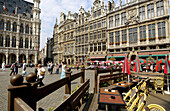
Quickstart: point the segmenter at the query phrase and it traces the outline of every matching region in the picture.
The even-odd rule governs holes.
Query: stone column
[[[168,1],[170,0],[163,0],[164,4],[164,14],[167,15],[169,14],[169,9],[168,4],[169,6]]]
[[[137,27],[137,42],[139,46],[140,44],[140,33],[139,24]]]
[[[116,43],[115,36],[115,32],[113,33],[113,37],[114,41],[113,39],[114,43],[114,48],[116,46],[115,41]]]
[[[120,46],[122,46],[122,31],[120,29]]]
[[[156,2],[154,2],[154,16],[157,17],[157,11],[156,6]]]
[[[119,13],[119,26],[121,26],[122,25],[121,20],[121,13]]]
[[[155,23],[155,30],[156,42],[157,44],[159,42],[158,35],[158,25],[156,21]]]
[[[149,44],[149,34],[148,29],[148,25],[146,25],[146,43]]]
[[[7,21],[5,19],[4,24],[4,31],[6,31]]]
[[[19,61],[19,54],[16,54],[16,61]]]
[[[12,46],[12,33],[10,33],[10,49]]]
[[[35,54],[35,64],[37,64],[38,63],[37,58],[37,54]],[[42,62],[42,64],[43,64],[43,63]]]
[[[3,47],[5,47],[6,39],[6,34],[4,32],[3,37],[3,42],[4,40],[3,44]]]
[[[9,57],[8,51],[6,54],[6,64],[10,63],[9,62],[8,55]]]
[[[148,19],[147,10],[147,5],[145,5],[145,19]]]
[[[127,46],[129,46],[129,28],[127,28]]]
[[[13,30],[13,24],[11,20],[11,33]]]
[[[166,41],[170,41],[168,40],[169,36],[169,33],[168,35],[169,29],[168,24],[168,20],[166,20],[165,23],[165,28],[166,36],[165,34],[166,38]]]
[[[23,48],[25,48],[25,35],[23,38]]]
[[[27,52],[26,57],[26,62],[28,66],[28,64],[29,56]]]

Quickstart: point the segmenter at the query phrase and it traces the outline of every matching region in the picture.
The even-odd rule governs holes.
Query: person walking
[[[79,70],[79,65],[77,63],[77,70]]]
[[[51,75],[53,72],[54,65],[51,61],[51,66],[50,64],[51,70]]]
[[[39,85],[39,87],[43,86],[45,84],[41,81],[43,80],[45,76],[45,72],[46,72],[44,68],[43,68],[41,64],[38,64],[38,70],[37,77],[37,81]]]
[[[10,77],[12,74],[15,75],[14,69],[15,67],[14,62],[11,66],[10,71],[11,69]]]
[[[2,63],[2,67],[1,71],[5,71],[5,62]]]
[[[66,75],[65,74],[66,68],[65,70],[66,66],[64,62],[60,63],[62,64],[62,71],[60,79],[64,78]]]
[[[14,64],[15,66],[14,70],[15,74],[18,74],[18,62],[17,60]]]
[[[22,76],[26,75],[27,74],[26,69],[26,65],[25,60],[23,60],[23,64],[22,71]]]
[[[38,64],[35,64],[35,70],[34,71],[37,76],[38,73]]]
[[[60,65],[56,64],[56,74],[59,74],[59,66]]]
[[[50,74],[51,70],[51,63],[48,62],[47,67],[48,65],[48,74]]]

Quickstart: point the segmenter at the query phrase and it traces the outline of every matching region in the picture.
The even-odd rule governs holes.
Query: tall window
[[[29,34],[29,25],[26,25],[26,28],[25,33],[28,34]]]
[[[12,47],[16,47],[16,37],[13,37],[12,40]]]
[[[17,25],[15,21],[13,24],[13,32],[17,32]]]
[[[94,29],[96,29],[97,25],[96,21],[95,23],[94,21]]]
[[[90,41],[93,40],[93,35],[94,34],[90,33]]]
[[[102,15],[101,14],[101,10],[102,9],[98,10],[98,16]]]
[[[148,24],[149,35],[149,39],[155,38],[155,24],[150,24],[149,26]]]
[[[145,6],[143,6],[139,8],[139,14],[140,20],[144,20],[145,18]]]
[[[5,45],[6,47],[10,47],[10,37],[8,36],[6,37],[6,41]]]
[[[126,43],[127,41],[127,30],[125,29],[126,30],[122,30],[122,43]]]
[[[84,43],[84,36],[82,36],[82,43]]]
[[[93,14],[94,19],[96,16],[96,10]]]
[[[67,48],[68,46],[68,52],[70,52],[70,45],[68,43]]]
[[[106,22],[104,18],[102,21],[102,27],[105,27]]]
[[[0,30],[4,30],[4,21],[2,19],[0,22]]]
[[[32,39],[30,39],[30,49],[32,49]]]
[[[23,25],[22,23],[20,26],[20,33],[23,33],[24,32]]]
[[[71,53],[73,53],[73,42],[71,45]]]
[[[115,34],[115,40],[116,44],[120,44],[120,31],[116,31]]]
[[[6,26],[6,30],[9,31],[11,30],[11,25],[10,21],[8,21]]]
[[[86,34],[85,37],[85,41],[87,44],[88,40],[88,34]]]
[[[25,41],[25,48],[28,48],[29,42],[28,38],[26,38]]]
[[[90,26],[90,30],[94,29],[93,28],[93,24],[91,22]]]
[[[71,32],[71,39],[73,39],[73,32]]]
[[[158,25],[158,37],[165,37],[166,36],[165,27],[165,22],[159,22]]]
[[[4,36],[0,35],[0,46],[3,46],[3,37]]]
[[[112,28],[113,26],[113,16],[109,17],[109,28]]]
[[[161,16],[164,15],[164,5],[163,1],[163,0],[156,3],[157,9],[157,16]]]
[[[140,26],[140,40],[146,40],[146,26]]]
[[[90,44],[90,52],[94,51],[93,50],[93,44]]]
[[[94,40],[98,39],[97,38],[97,34],[98,33],[94,32]]]
[[[122,13],[121,14],[121,23],[123,26],[126,22],[126,12]]]
[[[79,45],[81,42],[81,35],[79,38]]]
[[[102,45],[102,51],[105,51],[106,49],[106,42],[103,42]]]
[[[110,32],[109,35],[110,40],[109,44],[112,45],[114,44],[114,32]]]
[[[88,51],[88,46],[85,46],[85,52],[87,55]]]
[[[130,28],[129,31],[129,35],[130,43],[137,43],[137,37],[138,39],[137,34],[137,28]]]
[[[98,21],[98,28],[102,27],[101,26],[101,21]]]
[[[94,46],[94,51],[97,51],[97,43],[95,43]]]
[[[98,43],[98,51],[101,51],[101,43]]]
[[[115,16],[115,26],[119,26],[120,23],[119,18],[119,14],[118,14],[116,15]]]
[[[67,50],[67,48],[65,44],[64,47],[65,53]]]
[[[107,37],[104,35],[106,35],[104,30],[103,32],[102,30],[102,38],[103,38]]]
[[[21,36],[19,43],[19,48],[23,48],[23,38]]]
[[[153,3],[148,5],[147,4],[147,8],[148,18],[154,18],[154,4]]]
[[[98,39],[101,39],[101,32],[99,30],[98,35]]]

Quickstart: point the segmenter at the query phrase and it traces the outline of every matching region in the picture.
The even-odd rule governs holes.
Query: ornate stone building
[[[131,1],[123,5],[120,2],[120,6],[116,7],[109,2],[109,9],[107,13],[107,25],[108,25],[107,29],[108,33],[107,32],[108,40],[108,54],[110,54],[106,57],[113,57],[117,60],[125,59],[124,58],[125,53],[129,53],[129,59],[130,57],[133,61],[138,53],[139,57],[145,58],[149,57],[150,54],[154,57],[158,56],[160,58],[165,58],[165,55],[169,55],[170,47],[170,38],[169,15],[168,0],[149,0],[151,1],[145,0],[131,0]]]
[[[170,51],[170,36],[169,38],[170,33],[169,28],[170,28],[169,21],[169,15],[168,0],[154,0],[150,1],[146,0],[126,0],[126,4],[122,4],[121,0],[119,6],[115,6],[114,0],[108,1],[108,5],[106,6],[99,0],[95,0],[92,7],[91,6],[91,11],[86,12],[82,6],[79,11],[74,18],[68,19],[70,15],[70,11],[67,16],[61,12],[60,21],[59,25],[56,24],[54,28],[54,59],[59,62],[63,60],[68,63],[72,60],[81,62],[89,59],[94,60],[107,60],[110,58],[115,58],[116,60],[120,60],[124,59],[126,52],[133,61],[136,55],[139,55],[139,57],[146,58],[151,55],[154,57],[158,56],[160,58],[164,58],[167,54],[169,57]],[[67,41],[63,38],[68,38],[68,34],[73,33],[73,39]],[[73,43],[73,53],[69,53],[68,48],[70,51],[70,46],[65,44]],[[70,26],[73,24],[73,27]]]
[[[34,3],[27,2],[23,0],[15,0],[9,1],[11,0],[3,1],[5,0],[0,0],[0,49],[0,64],[4,61],[6,61],[6,64],[11,64],[15,62],[16,60],[20,63],[22,63],[22,60],[26,60],[27,63],[37,63],[40,43],[40,24],[41,26],[40,13],[41,11],[39,7],[40,1],[41,0],[34,0]]]

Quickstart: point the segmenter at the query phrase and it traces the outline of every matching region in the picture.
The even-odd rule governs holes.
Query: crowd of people
[[[59,70],[61,66],[62,72],[61,70],[61,75],[60,79],[64,78],[65,77],[66,65],[63,61],[61,64],[62,65],[56,64],[55,65],[51,62],[48,62],[47,66],[48,72],[48,74],[53,74],[53,70],[55,66],[56,70],[56,72],[54,73],[59,74]],[[44,83],[42,82],[45,76],[46,71],[45,68],[43,68],[41,64],[35,64],[35,68],[34,72],[37,76],[37,82],[38,82],[40,87],[44,85]],[[18,71],[19,65],[17,60],[16,62],[11,65],[10,68],[11,72],[10,70],[10,76],[15,75],[19,74],[18,73]],[[23,60],[22,69],[22,74],[20,75],[24,76],[27,75],[27,69],[26,71],[27,67],[27,63],[26,65],[25,60]],[[1,71],[5,71],[5,62],[3,62],[1,66],[2,66]]]

